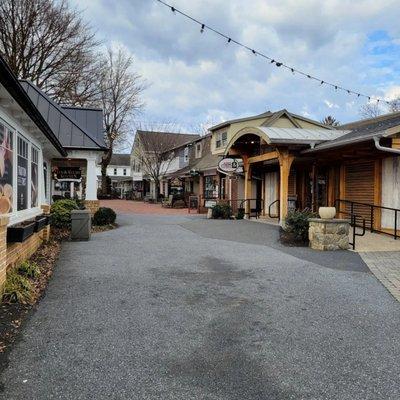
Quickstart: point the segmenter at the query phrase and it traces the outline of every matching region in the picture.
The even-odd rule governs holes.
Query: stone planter
[[[322,219],[332,219],[335,217],[336,213],[336,208],[334,207],[320,207],[318,211],[321,218]]]
[[[335,250],[345,250],[349,249],[349,234],[350,224],[348,220],[340,219],[327,219],[311,218],[309,221],[309,240],[311,249],[326,251]]]

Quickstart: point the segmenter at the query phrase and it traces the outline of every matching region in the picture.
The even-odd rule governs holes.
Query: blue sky
[[[146,107],[139,119],[152,122],[174,122],[190,130],[198,125],[216,123],[226,119],[286,108],[292,112],[319,120],[330,113],[343,123],[360,118],[359,109],[365,101],[292,74],[224,41],[210,32],[200,33],[198,26],[188,22],[154,0],[87,0],[83,2],[71,0],[80,10],[84,6],[84,17],[97,31],[98,37],[111,46],[124,46],[134,57],[135,70],[150,84],[143,96]],[[390,99],[400,95],[400,8],[397,0],[251,0],[169,0],[172,5],[260,51],[286,63],[324,79],[363,93]]]

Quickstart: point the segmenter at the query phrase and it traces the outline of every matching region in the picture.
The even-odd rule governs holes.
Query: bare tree
[[[90,26],[83,21],[79,12],[71,8],[66,0],[0,0],[0,52],[16,75],[21,79],[28,79],[56,100],[69,105],[83,105],[92,99],[96,89],[95,80],[98,67],[97,56],[98,43]]]
[[[362,106],[361,105],[359,112],[362,117],[366,119],[371,118],[375,118],[383,114],[384,113],[384,109],[380,106],[378,102],[370,102],[366,104]]]
[[[388,108],[389,112],[399,112],[400,110],[400,97],[398,97],[390,101],[389,102]]]
[[[131,133],[133,136],[132,123],[133,116],[141,110],[143,106],[140,97],[141,93],[145,88],[145,84],[140,75],[136,74],[132,69],[134,60],[121,49],[116,50],[108,49],[105,62],[99,76],[99,87],[100,97],[99,104],[103,110],[103,114],[105,131],[105,141],[108,148],[101,160],[102,190],[103,195],[107,193],[107,167],[109,164],[115,147],[121,145]]]
[[[168,170],[172,160],[176,157],[176,147],[192,140],[191,135],[180,133],[180,129],[174,129],[175,124],[167,123],[157,124],[158,130],[144,130],[138,129],[136,133],[131,155],[134,160],[141,165],[141,169],[144,175],[148,176],[150,180],[154,182],[155,188],[155,198],[158,199],[160,191],[160,186],[162,178]],[[144,126],[150,126],[146,122]]]
[[[321,122],[323,124],[329,126],[335,127],[339,125],[339,121],[336,120],[336,118],[330,115],[329,115],[322,119]]]

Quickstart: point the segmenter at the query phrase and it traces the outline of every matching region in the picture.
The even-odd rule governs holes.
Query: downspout
[[[382,137],[374,136],[373,138],[374,140],[376,149],[379,149],[377,150],[393,153],[399,155],[400,155],[400,149],[395,149],[383,146],[380,145],[380,138]]]

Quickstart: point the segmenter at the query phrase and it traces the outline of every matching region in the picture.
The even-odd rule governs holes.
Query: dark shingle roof
[[[317,145],[314,150],[306,150],[309,152],[331,148],[344,146],[356,142],[362,142],[370,140],[375,136],[379,134],[384,134],[387,129],[397,126],[400,126],[400,112],[396,112],[369,119],[361,120],[353,122],[336,127],[338,129],[343,130],[347,130],[351,131],[331,141]]]
[[[96,130],[90,131],[81,125],[71,115],[73,111],[65,109],[56,103],[43,92],[29,81],[21,81],[21,84],[33,103],[39,111],[61,143],[66,148],[105,150],[106,146],[104,142],[104,138],[97,138],[99,129],[98,126],[102,120],[100,112],[89,112],[90,118],[97,119],[97,122],[87,124],[85,125],[96,126]],[[85,108],[79,113],[79,117],[82,121]]]
[[[136,137],[140,140],[146,151],[168,151],[173,149],[184,145],[193,141],[194,140],[199,138],[200,136],[196,134],[189,134],[170,132],[161,132],[149,131],[137,130]]]
[[[111,158],[109,165],[122,166],[129,166],[130,164],[130,154],[116,154],[114,153]]]
[[[37,109],[30,98],[27,94],[22,86],[1,55],[0,56],[0,83],[24,111],[61,155],[66,156],[67,154],[61,143],[39,111]]]

